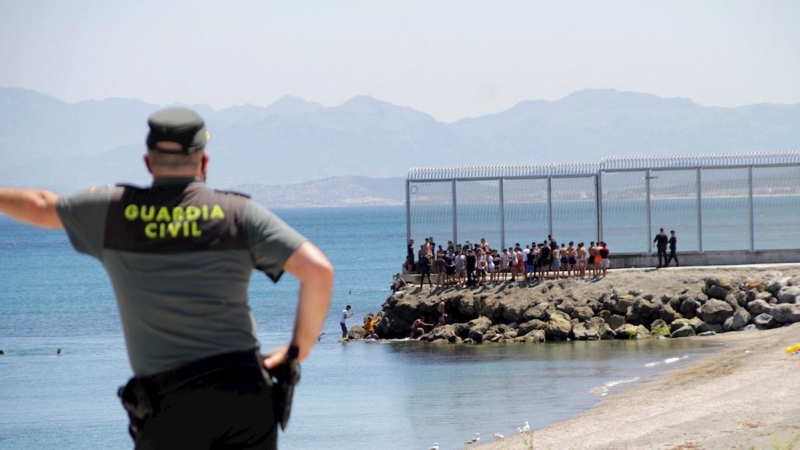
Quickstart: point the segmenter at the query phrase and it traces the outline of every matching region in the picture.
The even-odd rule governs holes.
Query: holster
[[[290,362],[275,369],[271,375],[273,383],[272,388],[273,408],[276,422],[280,424],[281,430],[286,430],[290,416],[293,399],[294,388],[300,379],[300,365],[295,362]]]
[[[129,417],[129,433],[135,442],[137,432],[143,429],[147,420],[154,415],[154,406],[153,396],[141,380],[132,377],[125,386],[119,388],[118,392],[121,402]]]

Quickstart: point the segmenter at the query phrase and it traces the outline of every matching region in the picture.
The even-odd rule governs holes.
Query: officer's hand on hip
[[[271,372],[287,362],[288,356],[288,351],[289,345],[284,345],[284,346],[276,348],[270,351],[266,356],[263,361],[264,368],[269,372]]]

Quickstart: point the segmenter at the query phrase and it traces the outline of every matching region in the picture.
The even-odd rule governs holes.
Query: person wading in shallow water
[[[329,308],[334,270],[322,251],[271,212],[240,194],[211,190],[204,185],[210,160],[204,149],[210,138],[202,118],[187,108],[171,108],[155,112],[148,120],[147,152],[143,160],[153,179],[151,187],[115,186],[96,188],[69,197],[38,189],[0,189],[0,211],[14,219],[44,228],[65,229],[74,248],[101,261],[113,285],[134,377],[119,393],[130,420],[129,430],[137,449],[276,449],[278,423],[285,424],[284,408],[274,406],[272,381],[265,371],[276,373],[307,358],[316,343]],[[286,270],[300,281],[296,321],[290,343],[261,356],[254,321],[248,303],[248,287],[253,269],[261,271],[276,283]]]

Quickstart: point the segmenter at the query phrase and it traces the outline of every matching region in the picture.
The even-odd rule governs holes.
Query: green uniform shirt
[[[57,211],[75,249],[99,259],[107,270],[115,292],[130,362],[136,376],[149,375],[178,367],[192,361],[217,354],[258,348],[255,325],[248,303],[247,289],[253,269],[261,270],[275,282],[282,276],[284,263],[306,239],[274,214],[242,195],[211,190],[193,178],[156,179],[149,189],[122,186],[94,189],[86,193],[58,198]]]

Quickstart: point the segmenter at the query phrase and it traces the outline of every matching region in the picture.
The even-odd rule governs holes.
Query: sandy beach
[[[718,342],[726,348],[721,352],[687,367],[669,371],[604,400],[594,408],[569,420],[554,424],[526,435],[518,435],[479,446],[486,449],[669,449],[679,450],[700,449],[775,449],[800,448],[800,355],[787,354],[786,347],[800,343],[800,322],[790,326],[767,331],[732,332],[709,337],[687,338]]]

